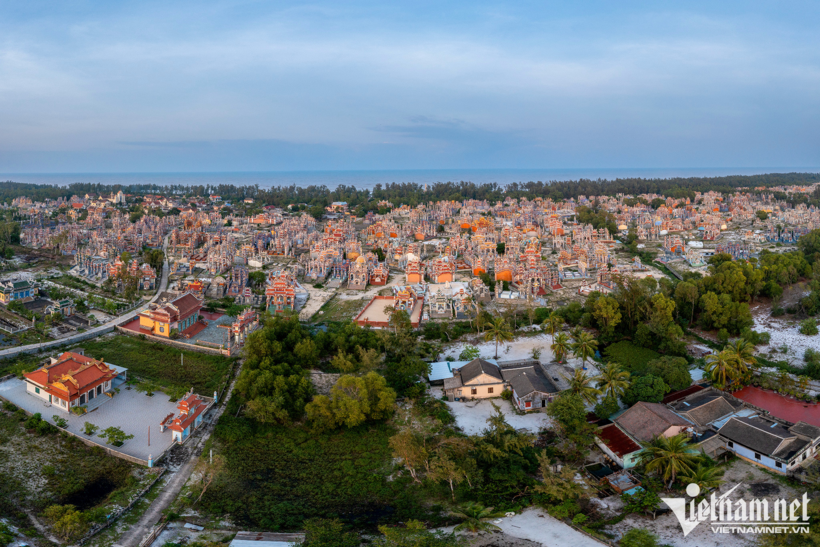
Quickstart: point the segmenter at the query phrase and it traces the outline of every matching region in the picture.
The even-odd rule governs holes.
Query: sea
[[[296,171],[248,172],[178,172],[112,173],[0,173],[0,181],[8,181],[65,186],[72,183],[98,183],[109,185],[155,184],[160,186],[173,185],[257,185],[261,188],[284,186],[326,186],[332,190],[341,185],[355,187],[359,189],[371,189],[378,184],[399,183],[433,184],[437,182],[450,182],[469,181],[477,184],[492,183],[504,185],[516,182],[543,181],[572,181],[582,179],[646,178],[707,177],[795,172],[820,172],[820,167],[736,167],[732,168],[625,168],[457,169],[380,170]]]

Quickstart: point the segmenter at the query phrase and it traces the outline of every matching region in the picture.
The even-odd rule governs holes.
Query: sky
[[[797,168],[820,164],[820,2],[690,1],[434,2],[140,1],[0,1],[0,173],[326,170],[341,169],[447,169],[761,167]]]

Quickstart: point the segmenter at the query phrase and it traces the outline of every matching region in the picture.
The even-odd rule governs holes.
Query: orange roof
[[[56,363],[46,365],[30,373],[25,373],[24,378],[44,388],[50,393],[58,396],[71,398],[117,376],[118,373],[102,361],[71,352],[65,352],[58,359]]]

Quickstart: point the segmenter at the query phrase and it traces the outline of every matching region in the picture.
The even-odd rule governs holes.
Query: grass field
[[[128,369],[129,377],[135,376],[154,383],[161,387],[175,389],[189,389],[193,387],[195,392],[208,395],[222,387],[232,368],[233,359],[220,356],[185,350],[124,335],[117,335],[110,337],[100,338],[80,343],[76,347],[85,349],[85,354]]]
[[[324,313],[321,315],[315,315],[313,319],[318,322],[333,321],[344,321],[351,320],[358,312],[362,310],[369,299],[344,300],[340,298],[336,297],[325,304],[321,309]]]
[[[365,527],[414,518],[422,520],[435,520],[438,511],[422,501],[422,492],[417,488],[409,488],[409,477],[387,480],[393,470],[392,455],[387,439],[396,432],[392,426],[382,423],[367,424],[356,428],[317,434],[302,426],[267,426],[243,417],[234,418],[239,403],[235,396],[219,420],[213,439],[214,453],[225,458],[224,470],[215,480],[198,506],[214,516],[228,515],[238,524],[269,530],[300,530],[305,519],[316,517],[339,518],[352,525]]]
[[[27,529],[30,524],[24,512],[40,514],[49,506],[71,504],[83,513],[83,530],[93,522],[103,521],[118,506],[123,506],[153,479],[152,471],[108,455],[102,449],[89,447],[73,437],[57,433],[56,428],[50,427],[50,433],[41,434],[25,431],[27,417],[20,411],[15,412],[6,406],[0,413],[0,513],[22,527],[25,534],[30,537],[38,535],[36,531]],[[85,532],[79,529],[79,535]]]

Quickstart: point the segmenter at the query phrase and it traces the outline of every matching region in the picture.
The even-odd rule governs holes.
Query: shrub
[[[92,436],[99,430],[99,426],[90,422],[85,422],[84,424],[83,431],[86,435],[91,436]]]
[[[620,547],[658,547],[658,536],[646,529],[634,528],[628,531],[621,539],[619,543]]]
[[[466,361],[472,361],[480,356],[480,350],[476,347],[471,345],[467,345],[459,355],[459,360]]]
[[[512,399],[513,393],[510,389],[505,389],[501,394],[501,398],[508,401]]]
[[[718,331],[717,336],[717,338],[720,343],[724,344],[728,342],[730,336],[728,331],[726,328],[722,328]]]
[[[667,385],[662,378],[651,375],[647,375],[636,378],[623,395],[622,400],[627,406],[631,406],[640,401],[655,403],[660,403],[668,389]]]
[[[800,323],[799,332],[804,335],[813,336],[818,334],[818,328],[815,320],[810,318],[805,320]]]
[[[56,426],[60,428],[64,429],[67,427],[68,423],[66,419],[57,415],[53,415],[52,418]]]

